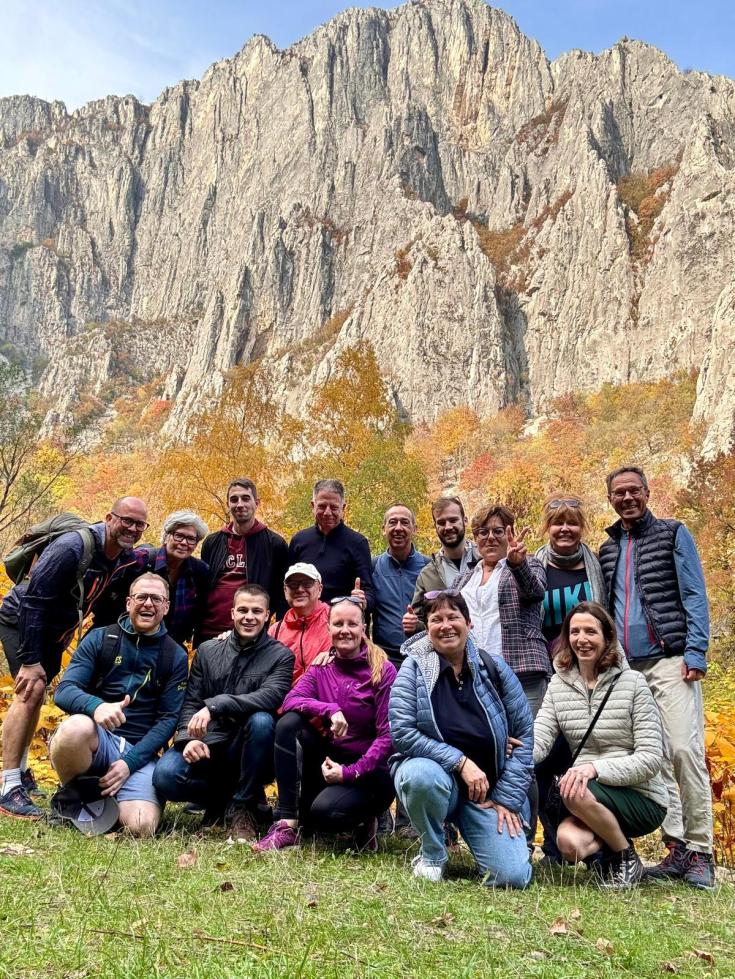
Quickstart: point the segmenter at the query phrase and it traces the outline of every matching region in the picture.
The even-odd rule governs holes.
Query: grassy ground
[[[620,896],[603,893],[588,882],[586,871],[538,878],[527,892],[493,892],[479,886],[466,856],[453,857],[449,879],[438,886],[412,880],[407,866],[413,851],[394,841],[378,856],[361,856],[311,843],[298,851],[256,857],[245,845],[229,844],[224,835],[192,835],[196,821],[170,806],[162,835],[153,841],[138,842],[123,835],[88,840],[73,831],[5,819],[0,820],[0,977],[72,979],[87,977],[224,977],[469,976],[579,977],[634,976],[735,976],[735,885],[723,884],[711,895],[677,885],[662,888],[651,885]]]

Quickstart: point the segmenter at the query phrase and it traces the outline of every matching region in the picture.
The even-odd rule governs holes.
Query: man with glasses
[[[467,520],[461,499],[454,497],[439,497],[432,505],[432,515],[437,536],[442,546],[438,552],[432,555],[430,561],[419,573],[411,604],[404,614],[402,624],[405,635],[410,636],[424,628],[423,615],[423,606],[426,593],[450,588],[458,577],[476,566],[480,558],[479,550],[466,538]]]
[[[118,626],[92,629],[75,651],[56,692],[55,705],[72,716],[62,722],[53,737],[50,748],[51,761],[63,786],[67,787],[81,776],[97,777],[101,796],[116,799],[120,824],[137,835],[148,836],[156,831],[163,806],[153,787],[153,774],[157,757],[173,735],[184,698],[188,668],[186,651],[168,636],[163,621],[169,606],[168,585],[161,577],[147,572],[133,581],[127,601],[127,613]]]
[[[33,567],[29,578],[16,585],[5,598],[0,609],[0,639],[15,682],[14,700],[4,717],[2,783],[0,787],[0,814],[17,818],[40,819],[45,813],[29,798],[35,784],[27,762],[28,748],[35,729],[47,686],[59,672],[63,652],[73,637],[79,622],[78,576],[86,545],[79,531],[70,531],[59,536],[45,547]],[[83,577],[82,615],[94,615],[94,626],[105,625],[115,620],[104,603],[106,595],[134,562],[132,549],[148,526],[146,504],[137,497],[125,497],[115,501],[103,522],[90,525],[93,544],[91,559]]]
[[[600,564],[610,595],[610,609],[615,618],[618,634],[631,666],[644,674],[660,710],[668,745],[668,758],[662,771],[669,793],[669,807],[662,829],[668,853],[660,865],[647,871],[647,878],[665,882],[678,879],[703,890],[714,887],[712,808],[710,786],[705,760],[703,703],[701,681],[707,671],[706,656],[709,640],[709,619],[705,580],[696,546],[687,528],[677,520],[656,518],[648,508],[649,488],[644,471],[636,466],[625,466],[612,471],[606,478],[608,499],[620,519],[606,529],[609,537],[599,551]]]
[[[232,601],[237,589],[246,584],[257,584],[269,594],[273,611],[280,616],[287,608],[282,596],[283,577],[289,563],[288,548],[284,539],[256,517],[259,500],[254,482],[245,477],[234,479],[227,488],[227,506],[232,519],[218,531],[207,536],[202,546],[202,559],[209,567],[209,590],[203,620],[194,638],[195,646],[230,629],[232,624],[231,615]]]
[[[293,565],[287,570],[284,580],[284,594],[289,607],[284,617],[270,627],[269,634],[292,650],[295,656],[293,683],[305,672],[319,654],[330,649],[331,639],[328,625],[329,617],[329,606],[320,599],[322,588],[321,575],[314,565],[302,562]]]

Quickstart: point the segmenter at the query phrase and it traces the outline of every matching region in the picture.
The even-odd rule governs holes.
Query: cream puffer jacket
[[[557,666],[534,724],[534,762],[538,763],[548,755],[559,733],[564,735],[573,753],[580,743],[611,682],[616,675],[620,676],[593,730],[575,764],[593,763],[597,771],[599,783],[611,786],[634,788],[663,807],[668,806],[668,794],[660,774],[664,756],[662,723],[658,709],[644,676],[630,668],[624,658],[618,656],[618,664],[601,673],[590,700],[586,685],[576,666],[564,669]]]

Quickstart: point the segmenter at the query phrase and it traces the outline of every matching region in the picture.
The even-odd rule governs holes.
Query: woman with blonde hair
[[[298,844],[302,828],[331,832],[354,831],[359,849],[377,849],[377,817],[389,807],[395,795],[387,764],[393,747],[388,724],[388,700],[397,672],[382,650],[367,638],[361,601],[352,595],[332,599],[328,621],[333,653],[324,665],[311,665],[286,696],[275,734],[275,763],[278,800],[274,823],[266,836],[253,846],[256,851],[278,850]],[[303,759],[300,778],[296,746],[301,745]]]

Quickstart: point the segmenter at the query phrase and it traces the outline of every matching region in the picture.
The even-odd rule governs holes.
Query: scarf
[[[587,545],[582,543],[580,550],[575,554],[566,559],[555,554],[549,544],[543,545],[536,553],[536,558],[546,567],[551,560],[557,566],[564,567],[563,561],[570,561],[567,567],[572,566],[582,560],[592,592],[592,599],[607,609],[609,600],[607,590],[598,559]]]

